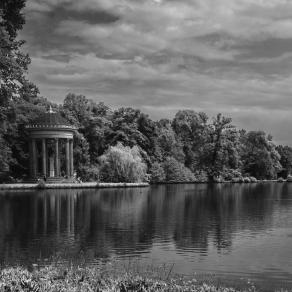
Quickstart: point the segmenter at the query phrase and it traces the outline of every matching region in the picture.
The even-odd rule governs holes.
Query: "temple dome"
[[[63,118],[59,112],[57,112],[53,111],[51,107],[50,107],[49,111],[48,111],[37,118],[28,125],[27,124],[26,128],[70,128],[74,128],[67,120]]]

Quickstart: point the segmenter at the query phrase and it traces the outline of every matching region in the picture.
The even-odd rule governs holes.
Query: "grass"
[[[173,265],[169,266],[164,265],[159,267],[147,266],[142,266],[134,262],[129,261],[129,263],[122,266],[115,262],[100,266],[75,265],[61,264],[56,263],[41,267],[35,265],[30,271],[22,267],[11,267],[5,268],[0,271],[0,292],[25,291],[39,292],[46,291],[68,291],[77,292],[94,291],[98,292],[107,291],[121,291],[119,292],[134,291],[140,292],[147,291],[180,291],[211,292],[233,292],[237,291],[256,292],[256,288],[252,285],[243,289],[229,288],[220,283],[212,284],[209,278],[198,280],[192,277],[181,276],[173,274]]]
[[[231,288],[217,287],[205,284],[199,285],[195,279],[184,281],[183,279],[175,278],[158,279],[150,278],[130,273],[126,273],[118,275],[108,274],[96,268],[76,268],[64,269],[51,266],[35,270],[30,272],[22,268],[10,268],[2,270],[0,277],[0,291],[75,291],[119,291],[123,292],[130,291],[202,291],[207,291],[211,292],[215,291],[230,292],[235,290]]]

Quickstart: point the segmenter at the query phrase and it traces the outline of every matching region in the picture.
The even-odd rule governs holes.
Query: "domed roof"
[[[74,127],[70,125],[68,121],[61,116],[60,113],[56,112],[54,112],[50,105],[50,107],[49,111],[43,114],[28,125],[25,127],[28,128],[71,128],[73,129]]]

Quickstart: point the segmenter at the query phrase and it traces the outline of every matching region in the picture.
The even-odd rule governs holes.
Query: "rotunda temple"
[[[30,171],[30,178],[34,180],[39,178],[43,178],[46,180],[54,182],[72,178],[74,174],[73,153],[73,134],[76,129],[72,126],[57,112],[53,111],[51,107],[48,111],[26,127],[29,133],[29,155],[30,163],[29,167]]]

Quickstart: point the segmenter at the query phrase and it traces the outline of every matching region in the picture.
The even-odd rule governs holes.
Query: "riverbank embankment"
[[[27,189],[59,189],[92,188],[124,188],[141,187],[145,187],[149,186],[149,183],[107,183],[89,182],[86,182],[82,183],[60,183],[40,184],[22,183],[4,184],[0,184],[0,190],[6,190]]]

